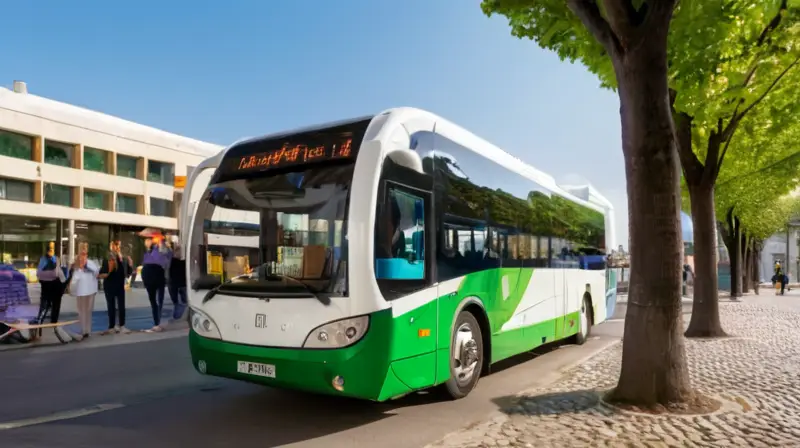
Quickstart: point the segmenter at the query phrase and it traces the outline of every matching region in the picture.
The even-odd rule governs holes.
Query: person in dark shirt
[[[185,260],[181,259],[182,252],[179,245],[175,244],[173,252],[173,257],[169,266],[168,285],[168,289],[170,297],[173,303],[173,321],[178,321],[182,316],[188,304],[187,300],[186,266]]]
[[[59,318],[62,299],[65,288],[65,280],[60,279],[58,271],[61,270],[59,260],[55,254],[55,242],[49,242],[46,254],[40,258],[37,269],[37,276],[38,280],[41,285],[41,291],[39,319],[43,318],[45,313],[49,310],[51,323],[57,323]]]
[[[103,262],[98,278],[103,279],[103,288],[107,302],[108,316],[108,329],[102,332],[101,335],[107,335],[114,332],[128,334],[132,332],[125,325],[126,312],[125,297],[125,281],[131,274],[133,268],[132,258],[122,256],[120,241],[113,241],[110,245],[110,251],[108,256]],[[117,310],[119,313],[119,326],[116,325],[116,320]]]

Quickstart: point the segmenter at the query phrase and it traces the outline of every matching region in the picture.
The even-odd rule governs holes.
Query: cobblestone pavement
[[[800,333],[797,329],[800,318],[800,296],[775,297],[761,294],[735,302],[720,300],[722,323],[730,338],[704,341],[686,340],[693,388],[724,403],[719,411],[707,416],[657,416],[620,411],[601,403],[601,392],[616,386],[623,345],[617,344],[600,353],[587,362],[568,371],[560,381],[547,388],[526,391],[516,397],[494,418],[449,435],[431,447],[680,447],[800,447]]]

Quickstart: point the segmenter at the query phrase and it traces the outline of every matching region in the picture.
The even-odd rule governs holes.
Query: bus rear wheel
[[[454,399],[465,398],[476,385],[480,377],[483,364],[484,350],[481,328],[475,316],[467,311],[461,311],[457,318],[451,338],[450,378],[445,384],[445,388],[449,396]]]

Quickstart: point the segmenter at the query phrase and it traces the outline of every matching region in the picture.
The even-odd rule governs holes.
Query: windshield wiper
[[[252,274],[243,274],[228,279],[221,283],[210,289],[204,297],[201,303],[206,303],[214,297],[223,286],[231,284],[235,280]]]
[[[244,295],[266,299],[288,295],[311,297],[315,298],[324,305],[328,306],[331,302],[328,297],[321,296],[309,285],[297,279],[290,276],[274,273],[267,273],[264,277],[265,280],[272,280],[283,281],[290,280],[294,286],[301,286],[305,293],[290,293],[277,291],[273,293],[265,291],[236,291],[236,295]],[[252,277],[252,272],[251,273],[243,274],[229,279],[217,285],[208,291],[201,303],[205,303],[213,298],[224,288],[232,284],[236,280],[245,277]],[[262,264],[252,271],[256,273],[263,265]],[[258,277],[259,281],[263,278]]]
[[[302,281],[293,277],[281,274],[273,273],[267,273],[266,278],[281,280],[289,280],[293,282],[297,285],[303,287],[303,289],[316,298],[324,305],[328,306],[331,302],[329,298],[318,295],[322,291],[316,289]]]

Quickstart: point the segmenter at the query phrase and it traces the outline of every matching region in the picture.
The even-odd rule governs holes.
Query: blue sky
[[[597,80],[580,65],[567,64],[530,41],[513,38],[503,17],[486,18],[475,0],[406,0],[402,2],[367,0],[237,0],[202,2],[181,0],[121,2],[39,0],[13,3],[13,20],[4,20],[0,40],[6,43],[0,63],[0,85],[8,87],[15,78],[26,81],[31,93],[86,107],[201,140],[227,145],[238,138],[376,112],[396,106],[417,106],[445,117],[556,177],[562,183],[590,182],[612,201],[616,208],[617,240],[627,246],[627,206],[617,98],[613,92],[599,89]]]

